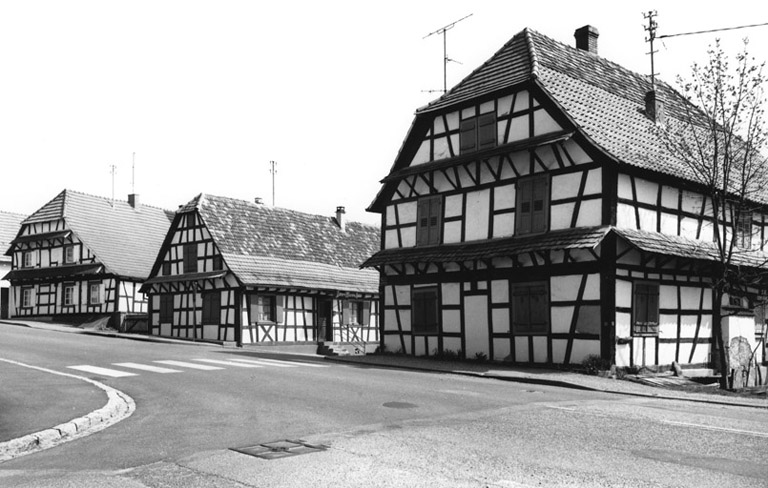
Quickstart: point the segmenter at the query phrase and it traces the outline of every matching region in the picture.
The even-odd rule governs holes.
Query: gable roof
[[[170,226],[173,213],[156,207],[142,205],[135,209],[126,201],[113,200],[65,189],[50,201],[23,221],[23,225],[54,220],[63,219],[67,228],[74,233],[105,267],[107,272],[120,276],[129,278],[144,279],[148,277],[155,259]]]
[[[527,27],[514,36],[490,58],[440,98],[417,110],[415,119],[430,118],[436,113],[455,109],[479,98],[496,96],[517,86],[534,85],[546,94],[564,113],[583,136],[616,162],[696,182],[697,178],[689,168],[671,155],[655,132],[655,123],[645,113],[645,94],[653,88],[649,79],[595,54],[556,41]],[[701,111],[692,105],[672,87],[657,80],[656,85],[657,98],[663,102],[667,119],[681,120],[689,109],[694,117],[704,117]],[[756,199],[761,203],[768,203],[768,190],[764,190]],[[407,161],[396,161],[393,171],[401,168]],[[414,129],[409,136],[422,137]],[[370,209],[379,208],[375,200]],[[422,128],[430,126],[413,124]],[[402,148],[398,159],[404,154]]]
[[[347,222],[343,232],[334,218],[252,203],[242,200],[205,194],[201,194],[179,209],[178,213],[197,211],[205,224],[225,262],[241,283],[248,285],[296,287],[370,293],[378,293],[379,274],[372,270],[360,270],[362,263],[380,248],[380,236],[378,227],[355,222]]]
[[[25,215],[0,211],[0,250],[3,250],[0,254],[0,262],[10,262],[11,258],[3,253],[9,248],[10,244],[19,232],[22,222],[26,217]]]

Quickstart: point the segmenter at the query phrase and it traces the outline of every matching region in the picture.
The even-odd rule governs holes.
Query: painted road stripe
[[[126,368],[152,372],[159,373],[180,373],[183,371],[165,368],[149,365],[128,362],[126,363],[114,363],[112,365]]]
[[[268,363],[274,363],[283,364],[287,363],[293,365],[311,367],[320,368],[324,368],[329,367],[329,365],[313,364],[313,363],[298,361],[291,361],[289,362],[269,359],[263,358],[259,358],[259,360]]]
[[[232,361],[242,362],[252,364],[256,364],[264,366],[282,367],[287,368],[292,368],[299,366],[295,364],[286,363],[268,362],[259,360],[247,359],[233,358]]]
[[[729,428],[712,426],[699,424],[666,420],[662,420],[663,423],[680,426],[697,428],[707,430],[724,432],[768,438],[768,433],[756,431],[752,431]]]
[[[199,364],[180,361],[170,360],[159,360],[153,362],[173,366],[202,370],[209,371],[216,370],[220,370],[224,369],[224,368]]]
[[[196,357],[195,361],[199,361],[208,363],[217,364],[228,366],[242,367],[247,368],[260,368],[263,366],[252,364],[240,363],[232,361],[221,360],[207,359],[197,359]]]
[[[122,377],[137,376],[137,374],[116,370],[87,365],[79,365],[77,366],[68,366],[69,369],[79,370],[84,372],[97,374],[102,376],[115,377]]]

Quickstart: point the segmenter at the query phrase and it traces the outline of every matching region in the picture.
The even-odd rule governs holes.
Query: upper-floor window
[[[438,195],[439,196],[425,197],[418,200],[417,213],[417,227],[416,231],[417,239],[417,246],[440,244],[441,235],[442,197]]]
[[[213,256],[212,265],[212,269],[215,270],[221,270],[223,269],[222,262],[222,258],[220,254],[217,254]]]
[[[209,292],[203,294],[202,324],[207,325],[216,325],[220,323],[221,299],[221,292],[217,290]]]
[[[497,133],[495,112],[491,112],[463,120],[460,126],[460,154],[463,154],[495,146]]]
[[[436,333],[438,330],[438,302],[437,287],[427,287],[423,288],[414,288],[412,292],[412,324],[413,332],[418,333]]]
[[[752,213],[748,211],[739,211],[734,228],[735,245],[740,248],[744,249],[748,249],[751,247],[752,233]]]
[[[26,268],[30,267],[34,267],[36,263],[35,256],[35,251],[24,251],[22,257],[22,266]]]
[[[66,264],[70,264],[75,263],[75,247],[71,245],[63,247],[64,263]]]
[[[198,255],[197,250],[197,244],[194,243],[184,244],[183,251],[183,273],[193,273],[197,272],[197,259]]]
[[[515,334],[546,334],[549,330],[549,310],[547,282],[531,282],[529,283],[517,283],[512,285],[512,327]]]
[[[538,233],[545,232],[548,228],[549,206],[549,179],[548,175],[541,175],[518,180],[517,184],[516,205],[516,234]]]
[[[167,276],[171,275],[171,263],[168,261],[166,261],[162,263],[162,271],[161,271],[163,276]]]
[[[632,334],[635,336],[657,336],[659,332],[659,287],[658,283],[641,282],[635,282],[633,289],[632,316]]]

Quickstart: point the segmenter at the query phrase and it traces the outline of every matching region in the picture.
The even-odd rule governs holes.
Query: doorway
[[[332,301],[328,299],[318,300],[317,319],[318,329],[317,338],[318,342],[326,341],[333,342],[332,304]]]

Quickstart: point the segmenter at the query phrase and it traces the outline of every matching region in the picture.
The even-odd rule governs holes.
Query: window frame
[[[63,256],[63,264],[76,264],[75,253],[75,248],[74,244],[70,244],[72,245],[67,245],[63,247],[63,252],[62,250]]]
[[[416,241],[416,246],[424,246],[437,245],[441,244],[442,238],[443,208],[443,195],[433,195],[419,198],[417,202]]]
[[[174,295],[169,293],[160,294],[159,313],[159,319],[158,319],[160,323],[173,323],[174,307]]]
[[[26,250],[22,252],[22,268],[31,268],[36,266],[36,257],[35,252],[37,251],[31,250]]]
[[[277,324],[277,295],[273,294],[258,294],[253,297],[252,308],[255,312],[256,317],[252,319],[253,323],[258,324]],[[269,319],[265,320],[261,320],[263,307],[269,307]],[[268,299],[271,302],[267,304],[261,302]]]
[[[102,297],[102,282],[95,281],[88,283],[88,305],[100,305],[104,303],[104,297]],[[94,287],[96,287],[96,294],[95,292],[96,301],[94,301]]]
[[[71,307],[77,305],[75,297],[76,293],[76,283],[64,283],[62,286],[62,307]],[[68,295],[68,291],[72,292]]]
[[[631,335],[634,337],[659,337],[660,312],[660,306],[659,301],[660,287],[659,283],[650,281],[641,280],[632,282],[632,289]],[[644,314],[646,320],[641,323],[638,319],[643,317],[638,317],[640,314],[640,297],[654,297],[655,303],[655,309],[651,311],[655,314],[655,325],[652,320],[648,320],[648,312],[651,304],[646,303]],[[654,293],[648,293],[640,294],[640,287],[649,287],[653,289]]]
[[[498,123],[495,110],[475,115],[462,120],[460,123],[459,138],[459,154],[462,155],[480,151],[497,146],[497,125]]]
[[[741,249],[750,249],[752,242],[752,219],[753,213],[750,211],[743,210],[738,212],[738,214],[735,218],[736,220],[733,228],[733,232],[735,241],[734,242],[735,246]]]
[[[198,248],[197,243],[185,243],[183,246],[182,256],[183,260],[183,274],[196,273],[198,270]]]
[[[411,291],[411,330],[414,335],[434,335],[439,333],[440,327],[440,315],[438,285],[425,287],[414,287]],[[430,322],[429,312],[430,308],[434,315],[432,323]],[[425,307],[421,310],[417,309],[420,306]],[[427,319],[422,322],[422,318]]]
[[[346,325],[351,325],[368,326],[370,321],[369,319],[370,315],[370,301],[366,300],[346,300],[344,303],[344,310],[346,315],[345,320]]]
[[[516,183],[515,228],[515,235],[534,235],[548,232],[550,221],[550,212],[551,208],[550,199],[550,175],[546,173],[544,174],[538,174],[519,178]],[[537,200],[536,198],[537,183],[541,183],[540,191],[543,192],[542,199],[542,206],[540,210],[535,209]],[[530,222],[526,225],[523,224],[524,220],[523,210],[526,204],[529,204]],[[543,217],[538,221],[542,223],[534,228],[534,221],[536,217],[536,213],[541,213]],[[527,191],[530,195],[529,201],[524,201],[524,196]],[[526,190],[527,185],[531,188]]]
[[[548,281],[544,280],[538,281],[510,283],[511,314],[510,329],[515,336],[535,336],[546,335],[550,333],[551,326],[550,303],[551,299],[549,285]],[[542,320],[534,322],[533,316],[532,298],[538,296],[543,296],[543,303],[540,310],[536,309],[537,315],[540,314]],[[525,304],[525,310],[518,306],[516,297],[523,297]],[[527,320],[524,324],[518,320],[525,311]],[[539,293],[532,293],[539,290],[543,290]]]
[[[35,295],[34,290],[34,286],[25,286],[21,288],[21,309],[29,309],[33,308],[36,304],[34,299]]]
[[[220,325],[221,319],[221,291],[217,289],[202,293],[202,306],[201,325]]]

